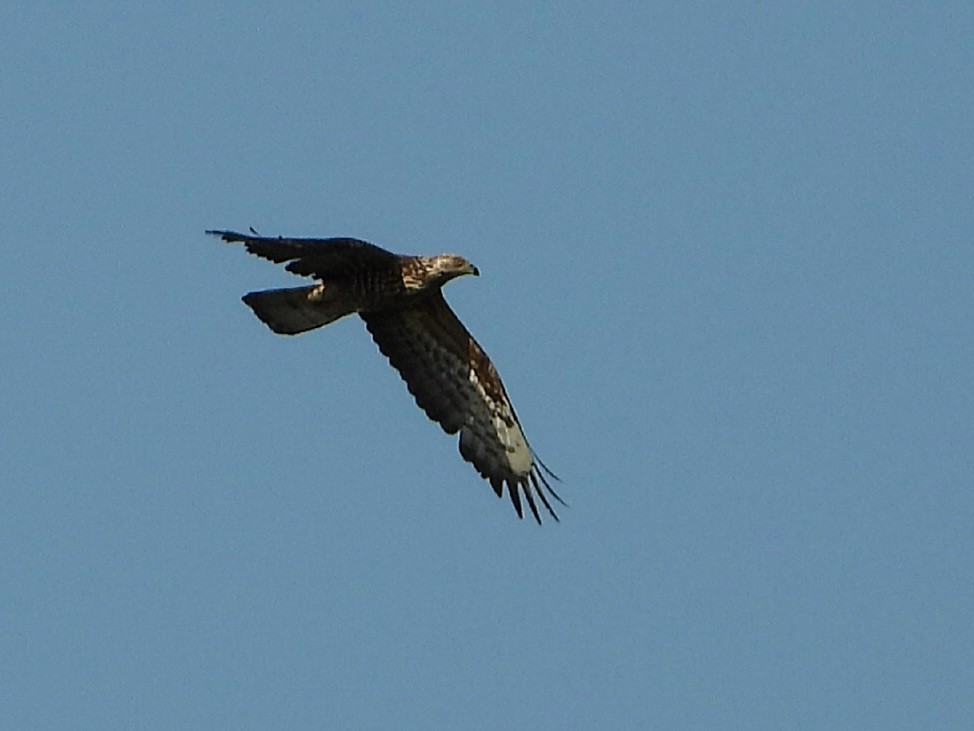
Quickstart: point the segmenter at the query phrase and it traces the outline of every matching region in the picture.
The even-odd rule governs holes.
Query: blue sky
[[[0,12],[3,257],[0,318],[0,725],[6,727],[155,728],[953,728],[974,725],[974,457],[974,206],[974,12],[969,4],[493,4],[192,5],[7,5]],[[562,524],[541,527],[517,519],[419,410],[354,318],[297,339],[272,335],[238,300],[247,291],[296,283],[287,273],[203,235],[204,229],[252,227],[270,235],[355,235],[401,253],[460,252],[484,275],[449,284],[445,295],[498,366],[535,450],[562,478]]]

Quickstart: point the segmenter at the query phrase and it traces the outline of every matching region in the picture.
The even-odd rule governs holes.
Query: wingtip
[[[535,470],[529,473],[529,480],[535,491],[550,515],[556,522],[560,522],[559,518],[545,494],[545,488],[563,505],[565,504],[551,488],[542,475]],[[530,490],[530,486],[525,486],[526,491]]]
[[[224,242],[238,242],[246,240],[246,236],[229,230],[205,230],[206,234],[220,237]]]
[[[559,482],[562,480],[545,465],[534,451],[532,448],[531,453],[533,459],[541,468],[548,476]]]
[[[541,486],[549,492],[562,506],[569,507],[566,501],[562,499],[558,493],[552,488],[545,476],[545,473],[560,483],[560,479],[538,460],[535,454],[535,462],[544,469],[540,471],[536,465],[532,470],[530,476],[538,491],[543,497],[544,493]],[[553,512],[549,505],[549,511]]]
[[[526,491],[526,496],[533,515],[538,526],[542,526],[542,521],[540,515],[532,497]]]
[[[509,496],[513,504],[519,518],[523,519],[523,508],[521,503],[520,494],[517,483],[508,482],[507,486]]]

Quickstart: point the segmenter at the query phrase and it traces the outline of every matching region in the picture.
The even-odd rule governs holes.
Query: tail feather
[[[308,331],[328,324],[354,311],[341,303],[322,296],[321,284],[302,287],[269,290],[249,293],[242,298],[260,320],[276,333],[292,335]]]

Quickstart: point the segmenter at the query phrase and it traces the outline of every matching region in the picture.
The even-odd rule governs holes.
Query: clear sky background
[[[974,53],[971,3],[695,4],[352,4],[180,5],[6,4],[0,11],[0,227],[0,691],[0,727],[155,728],[956,728],[974,725]],[[272,335],[238,299],[247,291],[299,283],[284,271],[203,234],[204,228],[249,228],[271,235],[355,235],[401,253],[460,252],[483,272],[448,285],[445,295],[497,364],[535,450],[562,478],[562,523],[521,522],[458,455],[456,442],[426,420],[356,318],[295,339]]]

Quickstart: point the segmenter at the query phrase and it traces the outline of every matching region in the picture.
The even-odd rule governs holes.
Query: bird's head
[[[448,281],[457,277],[469,274],[479,277],[479,270],[463,257],[451,254],[442,254],[428,259],[426,263],[430,276],[442,285]]]

